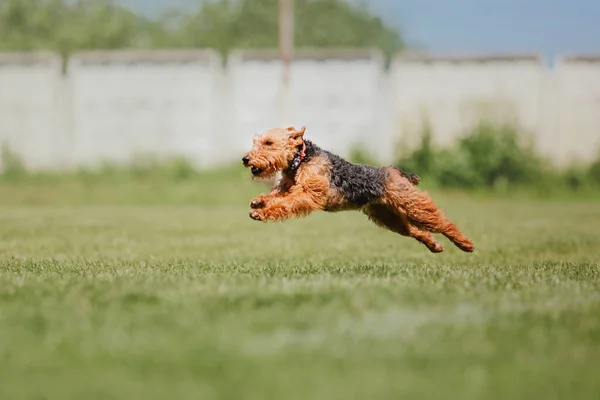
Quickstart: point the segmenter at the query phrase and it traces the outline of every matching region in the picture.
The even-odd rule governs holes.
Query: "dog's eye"
[[[274,143],[271,141],[267,141],[263,143],[265,144],[263,145],[268,146],[270,146]]]

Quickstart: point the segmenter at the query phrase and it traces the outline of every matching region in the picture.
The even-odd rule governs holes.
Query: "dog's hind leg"
[[[450,222],[443,213],[425,193],[416,193],[412,203],[406,209],[407,217],[411,223],[431,232],[442,234],[455,244],[457,247],[466,252],[474,252],[474,246],[472,241],[461,233],[454,223]]]
[[[426,246],[432,253],[438,253],[443,251],[442,245],[437,242],[431,233],[420,229],[407,221],[406,217],[397,213],[387,205],[381,204],[371,204],[363,209],[364,212],[372,222],[381,227],[404,236],[412,237]]]
[[[437,233],[441,233],[454,243],[457,247],[466,252],[474,252],[474,246],[471,240],[462,234],[454,224],[448,220],[441,209],[439,209],[427,193],[421,192],[398,173],[390,173],[386,188],[386,192],[382,200],[386,204],[390,206],[400,214],[405,214],[409,224],[430,232]]]

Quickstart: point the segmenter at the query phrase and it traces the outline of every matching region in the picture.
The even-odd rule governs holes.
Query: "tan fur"
[[[433,236],[421,234],[425,231],[436,233],[441,233],[453,242],[457,247],[466,252],[471,252],[475,250],[472,241],[461,233],[454,224],[449,221],[445,216],[442,210],[438,208],[428,194],[419,190],[415,186],[406,183],[400,173],[394,170],[390,170],[390,176],[388,180],[387,189],[382,202],[401,217],[407,221],[409,234],[425,244],[431,250],[436,247],[428,238]]]
[[[304,127],[298,130],[291,127],[271,129],[254,137],[252,150],[245,154],[245,166],[261,170],[256,178],[271,178],[279,171],[283,171],[282,177],[270,193],[261,195],[252,200],[250,218],[260,221],[274,221],[305,216],[316,210],[332,211],[353,210],[362,210],[375,224],[398,234],[412,237],[425,245],[431,252],[438,253],[444,250],[431,233],[442,233],[464,252],[472,252],[474,248],[472,241],[461,233],[454,224],[449,221],[427,193],[421,191],[415,186],[420,180],[415,174],[406,174],[394,168],[385,168],[386,180],[385,193],[376,201],[360,207],[350,203],[330,182],[332,164],[325,156],[314,157],[302,164],[292,175],[286,172],[303,144]]]

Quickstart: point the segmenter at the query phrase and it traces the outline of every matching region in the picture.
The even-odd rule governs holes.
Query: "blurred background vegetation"
[[[273,48],[278,46],[278,0],[218,0],[199,2],[201,6],[194,10],[183,11],[172,9],[155,18],[149,18],[107,0],[0,0],[0,51],[53,50],[66,57],[74,51],[89,49],[154,48],[215,48],[225,55],[233,48]],[[389,55],[403,48],[402,37],[398,31],[384,24],[382,19],[369,13],[365,7],[340,0],[295,0],[296,43],[298,47],[377,47]]]
[[[0,204],[163,204],[246,205],[249,198],[258,192],[268,190],[269,182],[252,181],[248,171],[240,165],[204,170],[196,169],[191,162],[182,158],[164,162],[141,156],[130,165],[122,166],[106,164],[94,169],[81,168],[70,172],[28,172],[18,158],[5,149],[3,156],[4,172],[0,176]],[[551,162],[537,155],[530,144],[524,143],[523,135],[512,127],[482,124],[463,135],[453,147],[441,148],[432,144],[431,133],[427,128],[423,133],[421,143],[415,151],[401,152],[395,164],[405,170],[418,173],[422,178],[421,188],[456,195],[467,193],[472,196],[489,196],[550,198],[573,199],[596,199],[600,194],[600,155],[593,164],[573,166],[561,169],[553,166]],[[377,161],[357,147],[349,159],[354,162],[378,165]]]
[[[539,194],[546,195],[565,191],[583,193],[600,189],[600,154],[591,165],[573,165],[560,169],[553,166],[552,162],[538,155],[526,133],[520,132],[512,126],[482,123],[470,131],[465,132],[454,145],[448,148],[437,148],[432,143],[432,132],[426,128],[422,134],[420,146],[414,151],[399,157],[397,164],[405,169],[417,171],[440,188],[453,188],[465,190],[490,190],[496,193],[503,193],[530,188]]]
[[[277,48],[277,0],[215,0],[202,3],[197,9],[184,11],[173,9],[153,19],[107,0],[0,0],[0,51],[52,50],[61,54],[66,61],[70,54],[78,50],[137,48],[216,48],[225,56],[234,48]],[[426,128],[422,134],[421,146],[410,152],[398,151],[397,165],[422,176],[424,188],[505,193],[524,192],[545,195],[559,193],[596,193],[600,191],[600,156],[591,164],[558,169],[535,153],[532,146],[523,140],[525,135],[511,127],[483,124],[468,132],[451,148],[438,148],[432,144],[432,132]],[[101,202],[139,200],[147,196],[155,201],[165,201],[165,185],[179,185],[180,189],[169,189],[177,202],[211,201],[211,193],[233,193],[241,188],[257,191],[240,165],[222,171],[196,171],[186,160],[176,160],[166,165],[143,160],[128,167],[104,166],[93,171],[83,170],[67,173],[29,173],[17,157],[3,148],[0,202],[33,202],[95,199]],[[377,47],[389,56],[406,47],[401,33],[367,11],[366,7],[341,0],[295,0],[296,14],[296,42],[298,47]],[[25,190],[45,182],[69,187],[71,191]],[[356,148],[351,161],[377,164],[377,162]],[[121,185],[121,198],[110,186]],[[202,190],[198,191],[197,182],[202,182]]]

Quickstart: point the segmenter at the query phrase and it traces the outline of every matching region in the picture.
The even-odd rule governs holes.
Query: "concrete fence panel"
[[[21,54],[0,54],[0,144],[19,156],[28,168],[34,170],[61,166],[65,161],[65,140],[66,132],[63,123],[63,79],[61,75],[61,61],[56,55],[44,53],[26,53]]]
[[[283,68],[276,51],[240,51],[233,53],[230,58],[228,75],[231,87],[231,100],[234,125],[231,130],[242,139],[235,140],[241,152],[251,144],[251,134],[276,126],[294,125],[298,127],[307,125],[307,136],[326,148],[347,156],[354,145],[365,145],[370,152],[378,156],[384,156],[390,149],[384,138],[384,118],[380,112],[385,107],[383,57],[378,52],[369,50],[322,49],[322,50],[299,50],[290,69],[290,85],[286,88],[282,83]]]
[[[213,50],[197,51],[135,51],[97,52],[76,54],[69,63],[70,89],[72,108],[70,117],[72,122],[74,163],[78,165],[95,164],[99,162],[129,162],[137,155],[168,156],[186,156],[200,166],[214,164],[220,157],[218,116],[221,104],[219,98],[222,72],[220,57]]]
[[[558,102],[554,118],[558,132],[547,138],[546,145],[551,149],[557,163],[561,165],[591,161],[600,155],[600,56],[567,56],[561,58],[557,64],[554,74]]]
[[[416,145],[426,122],[433,132],[435,144],[450,145],[459,135],[483,121],[495,123],[510,123],[522,129],[537,135],[540,125],[540,90],[543,83],[543,70],[541,58],[534,56],[488,56],[466,57],[437,57],[408,55],[397,57],[393,62],[391,75],[394,91],[393,97],[395,126],[399,136],[410,145]]]
[[[0,54],[0,143],[21,157],[27,167],[34,170],[97,165],[102,162],[129,163],[137,156],[149,155],[161,157],[186,156],[200,167],[217,166],[237,161],[250,146],[253,134],[275,126],[307,125],[307,136],[329,150],[348,156],[353,146],[361,146],[383,164],[393,161],[397,147],[407,151],[416,146],[426,122],[431,127],[436,145],[451,146],[460,135],[480,122],[507,123],[533,135],[538,150],[559,165],[593,160],[600,150],[600,57],[582,56],[560,57],[554,68],[546,68],[536,55],[449,57],[402,55],[395,58],[389,70],[385,69],[382,55],[376,51],[361,49],[322,49],[318,50],[299,50],[291,66],[289,85],[282,85],[283,70],[277,51],[233,51],[225,69],[219,55],[212,50],[90,52],[75,54],[68,63],[67,73],[63,76],[60,57],[46,53]]]

